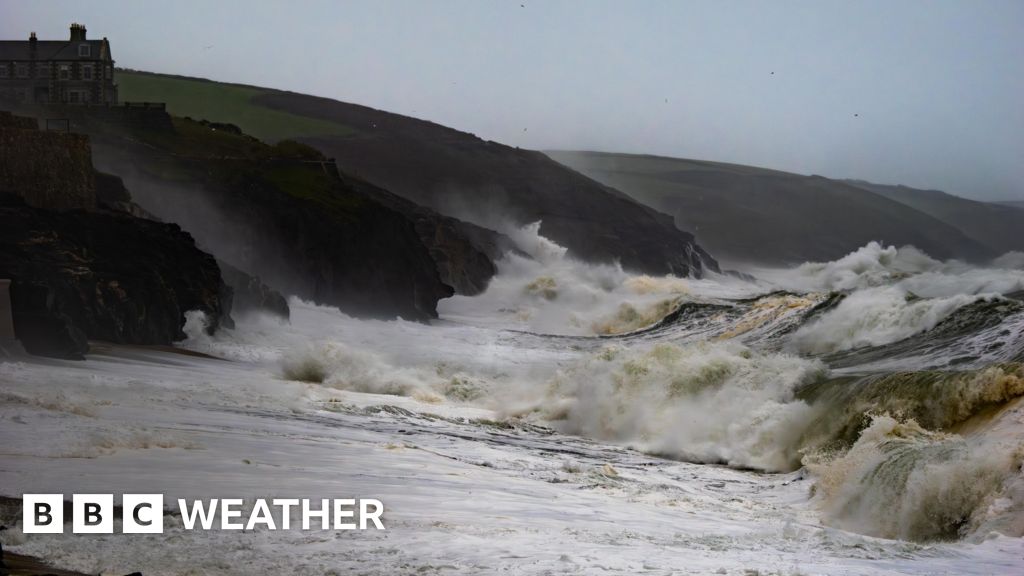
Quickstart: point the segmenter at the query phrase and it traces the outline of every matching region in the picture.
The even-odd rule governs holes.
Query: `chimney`
[[[76,23],[72,23],[70,27],[70,41],[86,41],[86,28],[84,25]]]
[[[37,48],[37,37],[35,32],[31,32],[29,37],[30,53],[30,57],[35,60]]]

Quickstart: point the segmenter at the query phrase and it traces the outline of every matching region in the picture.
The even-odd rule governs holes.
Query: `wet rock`
[[[19,197],[0,197],[0,278],[11,278],[10,295],[15,334],[29,353],[64,358],[81,358],[88,350],[88,339],[135,344],[167,344],[183,338],[184,312],[201,309],[210,319],[210,331],[230,322],[231,290],[222,281],[215,259],[197,248],[191,237],[177,226],[111,213],[75,211],[60,212],[28,207]]]
[[[263,283],[258,277],[252,276],[233,266],[222,261],[218,261],[223,280],[233,290],[232,311],[236,315],[254,311],[266,312],[286,320],[290,319],[290,309],[284,296]]]

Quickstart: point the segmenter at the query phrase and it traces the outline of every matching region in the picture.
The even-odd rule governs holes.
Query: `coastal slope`
[[[742,165],[655,156],[576,151],[550,151],[550,157],[601,182],[627,192],[636,199],[672,215],[680,227],[693,230],[701,243],[718,256],[738,262],[752,262],[783,265],[836,259],[874,240],[896,246],[911,244],[940,259],[957,258],[980,261],[994,255],[992,250],[948,223],[899,202],[848,183],[817,176],[807,176]]]
[[[438,124],[331,99],[269,89],[121,70],[117,72],[122,100],[165,100],[171,113],[236,123],[244,130],[265,139],[295,139],[311,145],[337,161],[340,170],[433,210],[493,229],[503,229],[541,221],[541,234],[567,248],[571,255],[590,262],[618,262],[628,269],[652,274],[701,275],[706,269],[718,270],[717,262],[669,217],[552,160],[540,152],[510,147]]]

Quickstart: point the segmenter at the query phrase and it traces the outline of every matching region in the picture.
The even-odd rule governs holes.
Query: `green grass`
[[[235,124],[245,132],[267,142],[276,142],[283,139],[310,136],[345,135],[353,133],[353,129],[339,123],[297,115],[268,108],[253,102],[254,97],[271,91],[258,88],[209,81],[118,70],[115,77],[119,85],[119,97],[121,101],[137,101],[166,102],[169,113],[178,116]]]

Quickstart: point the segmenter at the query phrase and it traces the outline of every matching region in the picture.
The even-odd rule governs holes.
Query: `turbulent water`
[[[191,533],[172,530],[163,537],[3,535],[6,546],[88,572],[140,569],[145,573],[426,573],[1014,574],[1024,565],[1024,270],[1013,254],[984,267],[935,260],[915,249],[869,245],[839,260],[787,269],[749,270],[755,281],[725,275],[701,280],[632,276],[618,267],[576,263],[532,227],[518,231],[519,254],[508,254],[485,294],[442,301],[441,319],[431,325],[355,320],[332,309],[294,300],[291,324],[261,317],[240,318],[236,329],[206,336],[201,314],[190,314],[182,350],[209,356],[100,345],[88,362],[26,361],[0,363],[3,492],[165,492],[169,497],[374,496],[387,505],[386,533],[252,532]]]

